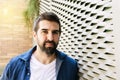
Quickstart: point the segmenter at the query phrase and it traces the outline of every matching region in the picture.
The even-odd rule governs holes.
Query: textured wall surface
[[[59,50],[64,51],[64,52],[78,61],[80,69],[79,70],[81,77],[82,80],[116,80],[116,67],[117,65],[115,63],[116,59],[115,56],[115,47],[114,42],[115,42],[114,38],[115,34],[113,32],[114,30],[113,25],[112,14],[113,16],[112,5],[112,0],[41,0],[40,3],[40,13],[47,11],[51,11],[54,12],[60,17],[62,25],[62,33],[60,43],[58,47]]]
[[[115,80],[120,80],[120,3],[119,5],[120,1],[120,0],[119,1],[115,0],[113,0],[112,4],[113,8],[112,6],[113,15],[114,29],[113,34],[115,35],[114,40],[115,51],[116,61],[116,75],[117,73],[116,77],[117,79]]]

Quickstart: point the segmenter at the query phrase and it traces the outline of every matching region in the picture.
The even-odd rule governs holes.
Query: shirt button
[[[30,75],[30,73],[27,73],[27,75]]]

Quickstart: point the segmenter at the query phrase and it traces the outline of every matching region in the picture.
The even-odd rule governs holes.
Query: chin
[[[54,54],[55,54],[55,52],[56,48],[48,47],[50,48],[46,48],[45,53],[46,51],[46,54],[50,56]]]

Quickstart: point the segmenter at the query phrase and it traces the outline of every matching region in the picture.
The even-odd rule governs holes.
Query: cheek
[[[46,36],[40,36],[42,35],[38,36],[38,40],[44,42],[46,38],[44,37]]]
[[[57,42],[59,41],[60,37],[61,36],[55,36],[54,40]]]

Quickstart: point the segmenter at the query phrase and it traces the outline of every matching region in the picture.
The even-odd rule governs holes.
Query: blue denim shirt
[[[16,57],[12,58],[8,64],[7,65],[1,77],[1,80],[30,80],[30,74],[31,76],[30,69],[30,61],[32,53],[36,50],[36,46],[34,47],[28,51]],[[65,54],[57,50],[56,51],[57,55],[56,64],[56,72],[57,80],[78,80],[78,70],[77,63],[76,61],[69,57]]]

